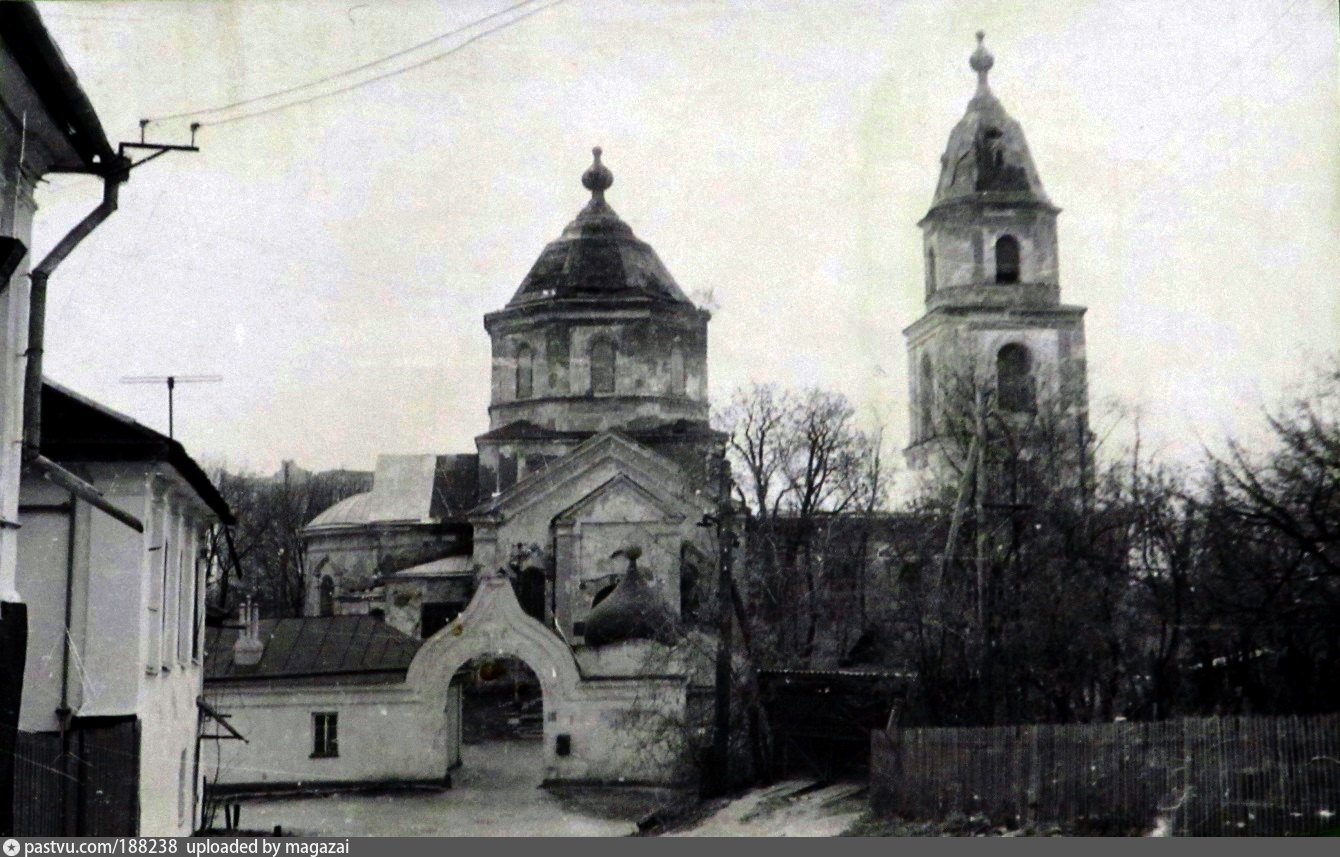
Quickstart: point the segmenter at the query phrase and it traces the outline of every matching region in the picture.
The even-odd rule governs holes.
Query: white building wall
[[[276,785],[369,782],[443,782],[450,766],[459,761],[460,722],[447,712],[459,710],[454,698],[444,706],[437,694],[421,695],[401,683],[391,685],[282,687],[210,686],[207,699],[220,713],[229,715],[229,723],[249,741],[205,742],[202,752],[202,775],[223,784],[269,786]],[[337,713],[338,757],[314,757],[313,713]]]
[[[198,817],[196,761],[197,699],[203,693],[203,593],[197,583],[198,530],[209,511],[171,468],[144,464],[95,464],[81,468],[108,500],[146,523],[143,535],[84,503],[78,503],[75,524],[68,703],[75,717],[137,716],[141,725],[139,790],[141,836],[190,835]],[[23,516],[19,577],[36,634],[30,637],[20,729],[41,732],[57,731],[64,653],[64,604],[69,515],[58,511],[34,511]],[[25,479],[22,505],[48,507],[69,501],[69,494],[41,478]],[[159,592],[173,592],[172,612],[165,614]],[[165,636],[164,618],[175,624]]]

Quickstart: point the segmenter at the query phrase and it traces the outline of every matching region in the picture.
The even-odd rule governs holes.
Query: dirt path
[[[866,809],[864,784],[846,783],[822,786],[812,781],[792,780],[755,790],[731,801],[700,821],[685,829],[667,833],[666,836],[756,836],[761,837],[802,836],[825,837],[838,836],[854,823]]]

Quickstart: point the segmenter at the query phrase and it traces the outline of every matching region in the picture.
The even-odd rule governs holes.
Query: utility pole
[[[221,376],[215,375],[168,375],[166,376],[141,376],[123,377],[119,380],[123,383],[165,383],[168,394],[168,400],[169,438],[174,438],[174,391],[177,383],[219,382],[223,380]]]
[[[716,532],[718,547],[717,613],[718,637],[715,669],[715,706],[711,780],[713,793],[723,794],[730,786],[730,718],[732,687],[733,589],[733,550],[737,542],[734,524],[734,511],[731,498],[732,482],[729,461],[722,452],[716,463],[717,493],[717,514],[704,516],[699,526],[713,526]]]

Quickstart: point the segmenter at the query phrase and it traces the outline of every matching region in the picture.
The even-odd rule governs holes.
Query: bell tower
[[[980,31],[969,64],[978,77],[976,91],[948,140],[931,208],[922,220],[926,312],[905,331],[910,381],[911,435],[905,454],[911,469],[960,472],[974,436],[986,437],[984,425],[998,438],[1049,425],[1069,438],[1085,437],[1087,409],[1083,308],[1061,303],[1056,208],[1045,193],[1019,122],[1010,116],[990,88],[987,77],[995,62]]]

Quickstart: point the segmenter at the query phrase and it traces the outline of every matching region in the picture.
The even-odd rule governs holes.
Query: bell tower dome
[[[964,431],[963,420],[980,394],[991,412],[1013,421],[1051,417],[1083,420],[1087,407],[1084,355],[1083,307],[1061,304],[1056,208],[1045,192],[1020,123],[1009,115],[987,80],[995,62],[980,31],[968,65],[977,75],[977,88],[963,116],[950,133],[930,209],[919,224],[923,233],[925,314],[905,330],[911,391],[911,442],[905,453],[911,468],[933,465],[939,455],[952,455],[945,442]]]

